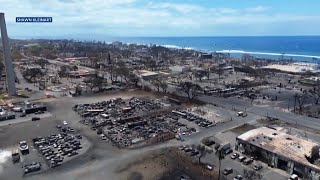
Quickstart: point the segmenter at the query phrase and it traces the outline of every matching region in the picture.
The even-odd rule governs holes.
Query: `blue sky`
[[[9,36],[14,37],[69,37],[86,36],[90,37],[111,36],[241,36],[272,35],[320,35],[320,12],[318,9],[320,6],[320,0],[309,0],[305,1],[299,0],[167,0],[163,1],[157,0],[23,0],[0,0],[0,11],[5,13]],[[15,23],[15,16],[53,16],[53,23],[47,24],[27,24]]]

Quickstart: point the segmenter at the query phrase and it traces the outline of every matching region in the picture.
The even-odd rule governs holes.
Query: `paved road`
[[[15,71],[15,73],[17,77],[18,80],[19,78],[19,84],[16,86],[19,87],[22,89],[27,88],[34,90],[35,91],[40,89],[36,87],[31,83],[28,83],[23,77],[20,70],[16,65],[14,69]]]
[[[231,109],[235,108],[236,109],[240,111],[245,111],[261,116],[268,116],[276,118],[278,118],[283,121],[315,129],[320,130],[320,120],[316,118],[307,117],[307,116],[298,115],[288,112],[283,111],[270,107],[264,107],[253,105],[250,104],[250,103],[240,99],[231,97],[232,98],[222,98],[211,96],[202,96],[198,98],[204,102],[216,104],[224,108]]]
[[[14,69],[16,75],[19,80],[19,84],[17,84],[17,87],[21,89],[23,89],[27,88],[31,89],[33,93],[29,99],[28,97],[27,100],[31,101],[36,99],[40,99],[44,97],[44,92],[43,90],[39,90],[39,87],[33,85],[33,83],[28,83],[23,77],[20,70],[16,65]],[[26,98],[16,98],[11,102],[23,102]]]
[[[46,59],[52,64],[67,65],[68,65],[69,67],[70,63],[58,61],[56,60],[54,60]],[[77,68],[78,66],[81,70],[82,69],[92,72],[93,71],[97,71],[93,68],[91,68],[83,66],[77,65]]]
[[[235,109],[238,111],[245,111],[254,114],[258,116],[265,117],[267,116],[277,118],[288,123],[290,123],[299,125],[318,130],[320,130],[320,119],[305,116],[299,115],[266,105],[264,106],[252,104],[249,102],[245,100],[234,97],[226,98],[212,96],[202,95],[196,98],[207,103],[214,104],[215,104],[226,109],[232,110]],[[175,87],[170,85],[168,89],[169,92],[174,92],[178,94],[179,95],[186,97],[186,95]]]
[[[27,121],[31,121],[32,116],[33,117],[37,117],[44,118],[52,116],[52,114],[48,112],[43,113],[45,114],[30,114],[25,117],[16,117],[16,119],[8,120],[4,121],[0,121],[0,127],[3,126],[19,123],[25,122]]]
[[[284,172],[280,171],[274,171],[276,170],[267,166],[263,163],[257,162],[255,162],[249,165],[245,165],[237,160],[233,160],[230,158],[231,154],[225,157],[221,162],[221,177],[225,177],[227,179],[233,179],[235,176],[240,175],[244,176],[244,169],[248,170],[253,171],[253,166],[255,163],[259,163],[263,165],[263,167],[260,171],[256,172],[260,174],[263,176],[263,179],[270,180],[284,180],[288,179],[288,175]],[[214,165],[218,170],[219,166],[219,161],[216,154],[212,153],[213,154],[207,154],[203,159],[202,157],[202,162],[207,163]],[[232,168],[234,172],[226,176],[222,173],[225,168]]]

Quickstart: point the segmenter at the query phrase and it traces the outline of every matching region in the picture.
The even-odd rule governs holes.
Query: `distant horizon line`
[[[320,37],[320,35],[232,35],[214,36],[117,36],[99,35],[94,35],[95,39],[96,37],[105,38],[209,38],[215,37],[217,38],[222,37],[226,38],[224,37]],[[13,36],[9,38],[14,39],[20,39],[18,38],[27,39],[37,39],[46,38],[51,39],[49,38],[64,39],[77,39],[81,37],[75,37],[69,36],[71,37],[67,37],[64,35],[60,35],[62,36],[34,36],[30,37],[22,36]],[[86,36],[86,34],[82,34],[84,35],[75,35],[78,36]]]

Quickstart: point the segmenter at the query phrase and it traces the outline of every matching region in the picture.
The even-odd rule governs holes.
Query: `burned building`
[[[320,166],[317,165],[319,161],[319,146],[315,143],[303,138],[291,135],[286,133],[284,128],[278,127],[274,128],[266,127],[262,127],[255,129],[251,130],[241,135],[236,138],[236,142],[235,149],[243,153],[248,155],[253,156],[272,167],[278,168],[284,170],[290,174],[296,174],[300,177],[302,177],[305,179],[311,179],[315,180],[320,178]]]

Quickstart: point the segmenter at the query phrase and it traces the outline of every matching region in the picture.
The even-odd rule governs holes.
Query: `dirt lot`
[[[192,160],[189,156],[181,152],[175,148],[168,149],[164,149],[153,152],[145,156],[141,159],[137,161],[131,163],[125,167],[119,168],[117,172],[119,179],[124,180],[148,180],[155,179],[164,180],[168,179],[173,180],[179,180],[181,176],[182,176],[189,180],[208,179],[213,179],[217,177],[217,172],[208,170],[199,165],[196,158]]]
[[[241,134],[253,129],[257,128],[256,126],[249,124],[246,123],[242,125],[237,127],[230,130],[231,131],[238,134]]]

